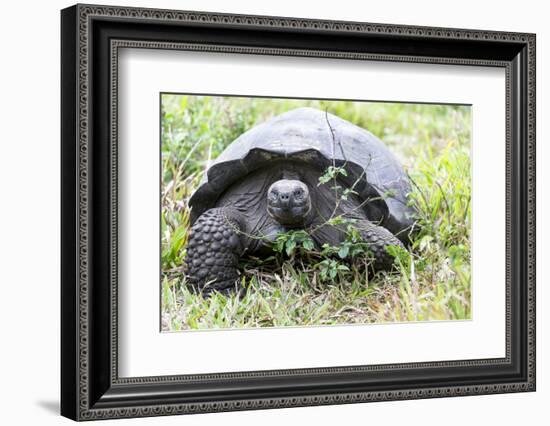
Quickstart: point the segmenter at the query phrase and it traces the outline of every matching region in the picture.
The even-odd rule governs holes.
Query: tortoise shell
[[[340,175],[339,179],[347,186],[354,189],[365,202],[365,209],[370,220],[377,221],[396,235],[413,226],[415,210],[409,204],[407,198],[411,191],[410,180],[399,162],[382,141],[366,130],[332,114],[312,108],[304,107],[286,112],[256,126],[244,133],[231,143],[209,167],[200,185],[190,199],[192,224],[205,211],[213,207],[221,194],[233,183],[244,178],[250,173],[276,161],[302,162],[324,169],[330,166],[346,168],[347,176]]]

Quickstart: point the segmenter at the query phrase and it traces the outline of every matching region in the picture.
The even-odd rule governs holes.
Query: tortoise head
[[[267,213],[283,226],[292,227],[297,227],[302,226],[311,210],[311,199],[308,186],[300,180],[290,179],[282,179],[273,183],[268,190],[267,195]]]

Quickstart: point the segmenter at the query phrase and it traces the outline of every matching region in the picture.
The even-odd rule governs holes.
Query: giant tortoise
[[[411,189],[409,179],[398,160],[379,139],[366,130],[332,114],[312,108],[298,108],[282,114],[252,128],[233,141],[210,166],[202,182],[190,199],[192,225],[185,262],[188,280],[193,287],[206,293],[212,290],[225,291],[236,286],[238,259],[245,253],[260,253],[270,247],[279,233],[295,229],[305,229],[319,248],[326,243],[336,246],[346,238],[346,228],[343,223],[353,223],[373,256],[373,267],[377,269],[389,269],[394,260],[385,248],[390,245],[402,246],[407,241],[414,226],[415,211],[407,201]],[[337,216],[345,221],[333,220]]]

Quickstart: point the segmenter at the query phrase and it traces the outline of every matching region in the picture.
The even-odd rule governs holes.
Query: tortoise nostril
[[[281,201],[288,201],[289,199],[289,194],[287,193],[281,193],[279,196]]]

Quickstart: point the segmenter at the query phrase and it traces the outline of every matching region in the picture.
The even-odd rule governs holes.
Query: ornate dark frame
[[[61,415],[78,420],[285,407],[527,391],[535,391],[535,35],[531,34],[238,15],[83,5],[76,5],[61,11],[62,96],[62,181],[61,390]],[[365,60],[436,63],[501,67],[506,69],[507,151],[506,178],[506,238],[507,334],[505,358],[422,363],[212,374],[207,375],[118,378],[117,360],[117,52],[120,47],[217,51],[247,54],[292,55]]]

